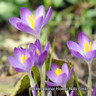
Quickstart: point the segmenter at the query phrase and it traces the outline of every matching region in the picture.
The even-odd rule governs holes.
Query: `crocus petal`
[[[57,78],[56,74],[52,71],[47,71],[46,73],[48,78],[53,82],[57,83]]]
[[[31,61],[32,67],[34,66],[35,60],[35,52],[29,52]]]
[[[51,69],[54,73],[57,68],[60,69],[60,68],[57,64],[53,63],[51,65]]]
[[[87,52],[85,58],[89,60],[90,60],[96,57],[96,50],[92,50],[92,51]]]
[[[22,22],[22,20],[16,17],[11,18],[9,20],[10,24],[19,30],[20,30],[16,24],[18,22]]]
[[[81,32],[78,37],[78,42],[80,46],[81,46],[84,51],[85,51],[85,44],[87,41],[89,45],[89,40],[87,36],[82,32]]]
[[[67,74],[63,73],[59,75],[57,79],[58,82],[57,83],[61,85],[63,87],[65,87],[67,78]]]
[[[95,39],[92,44],[92,50],[96,50],[96,39]]]
[[[44,52],[46,50],[48,54],[49,50],[49,43],[47,43],[44,49]]]
[[[45,17],[45,9],[43,5],[40,5],[36,10],[34,15],[36,19],[39,17],[43,16],[44,19]]]
[[[33,66],[33,65],[30,58],[28,58],[25,62],[25,66],[24,64],[26,71],[27,72],[31,71],[31,70]]]
[[[35,44],[40,52],[41,54],[42,50],[42,47],[40,41],[37,39],[35,42]]]
[[[29,47],[29,51],[36,51],[36,46],[32,43],[30,43]]]
[[[47,57],[47,52],[45,51],[40,55],[39,60],[39,65],[37,66],[42,67],[43,64]]]
[[[39,17],[38,18],[36,21],[35,26],[35,30],[37,34],[40,34],[40,32],[43,22],[43,16]]]
[[[20,68],[13,68],[18,72],[25,72],[25,70]]]
[[[84,54],[82,48],[76,43],[72,41],[67,41],[67,46],[69,49],[70,50],[71,49],[78,52],[83,55]]]
[[[30,24],[29,16],[33,17],[32,16],[32,12],[28,9],[23,7],[23,8],[20,9],[20,16],[22,20],[29,24]]]
[[[42,67],[40,66],[39,65],[39,57],[40,57],[35,50],[35,65],[38,67]]]
[[[50,19],[52,14],[52,7],[50,7],[48,11],[45,19],[44,22],[43,27],[46,23],[47,25],[47,23]]]
[[[73,55],[78,58],[83,59],[85,58],[78,52],[73,50],[70,50]]]
[[[72,77],[74,70],[73,68],[72,68],[67,79],[67,81]]]
[[[67,64],[65,62],[62,66],[62,72],[67,74],[68,77],[69,74],[69,69]]]
[[[14,57],[10,56],[9,55],[8,59],[11,65],[15,68],[19,68],[24,69],[24,68],[23,64],[19,63]]]
[[[49,86],[57,86],[59,85],[54,83],[47,81],[44,82]]]
[[[71,91],[70,96],[74,96],[74,91]]]
[[[92,96],[96,96],[96,87],[95,85]]]
[[[14,55],[16,59],[20,62],[21,62],[22,53],[18,48],[14,48]]]
[[[21,22],[19,22],[15,24],[17,24],[17,25],[20,30],[28,33],[31,34],[36,37],[36,35],[33,29],[25,24]]]

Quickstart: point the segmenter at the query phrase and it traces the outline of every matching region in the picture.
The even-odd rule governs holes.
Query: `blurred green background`
[[[33,11],[40,5],[43,4],[46,10],[48,10],[49,6],[52,6],[53,10],[53,14],[51,20],[49,24],[52,28],[53,27],[57,25],[63,21],[65,20],[65,22],[66,23],[70,24],[71,22],[72,26],[71,29],[73,36],[76,29],[78,29],[82,30],[82,31],[89,35],[93,33],[96,34],[96,23],[95,25],[96,17],[96,0],[0,0],[0,25],[1,27],[4,22],[8,23],[9,18],[14,17],[19,17],[19,12],[21,7],[26,7]],[[64,19],[68,19],[66,20]]]

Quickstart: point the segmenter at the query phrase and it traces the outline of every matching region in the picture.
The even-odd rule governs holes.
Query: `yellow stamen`
[[[34,15],[32,15],[33,18],[36,23],[36,19]]]
[[[36,51],[39,56],[40,56],[40,53],[38,49]]]
[[[85,53],[89,52],[88,51],[88,42],[86,42],[85,45]]]
[[[25,62],[27,59],[27,55],[25,55],[23,54],[21,58],[23,63],[24,65],[25,63]]]
[[[89,51],[93,50],[92,49],[92,42],[90,42]]]
[[[92,43],[91,41],[89,46],[87,41],[85,44],[85,53],[87,53],[87,52],[92,50]]]
[[[62,70],[58,68],[55,70],[55,72],[57,76],[61,74],[62,72]]]
[[[30,15],[29,18],[32,28],[35,29],[34,25],[35,27],[35,25]]]

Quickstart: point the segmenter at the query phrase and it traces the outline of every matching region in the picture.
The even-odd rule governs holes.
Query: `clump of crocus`
[[[91,65],[92,61],[96,56],[96,39],[92,42],[94,43],[90,42],[89,41],[89,40],[87,36],[82,32],[81,32],[78,37],[78,44],[72,41],[67,41],[67,45],[69,49],[74,56],[78,58],[84,59],[88,64],[89,70],[89,83],[90,91],[88,91],[88,96],[91,96],[91,86],[92,86],[91,82],[92,84],[91,79]]]
[[[9,56],[8,58],[10,63],[16,71],[21,72],[27,72],[30,79],[30,83],[31,87],[34,87],[34,83],[35,84],[33,79],[31,75],[31,71],[33,66],[34,66],[35,56],[34,57],[34,52],[30,52],[26,49],[21,48],[17,49],[19,48],[14,48],[14,58],[13,56]]]
[[[46,81],[44,82],[49,86],[60,86],[64,88],[66,88],[66,85],[69,79],[72,77],[73,73],[73,67],[71,70],[69,74],[69,69],[67,64],[65,63],[63,64],[61,70],[60,68],[57,64],[53,63],[52,63],[51,67],[51,71],[47,71],[46,73],[48,77],[52,82]],[[68,92],[65,93],[70,94]]]
[[[40,69],[41,69],[44,62],[46,60],[49,49],[49,43],[47,43],[44,49],[44,51],[42,51],[42,47],[40,41],[37,39],[34,44],[32,42],[29,46],[29,51],[31,52],[35,52],[35,65]]]
[[[20,16],[21,18],[14,17],[9,19],[10,24],[12,25],[19,30],[29,33],[33,35],[37,38],[40,39],[40,31],[45,24],[47,24],[51,17],[52,13],[52,8],[50,7],[45,18],[45,9],[43,5],[42,5],[38,7],[34,14],[32,14],[32,13],[29,9],[25,8],[21,8],[20,11]]]
[[[92,96],[96,96],[96,87],[95,85]]]

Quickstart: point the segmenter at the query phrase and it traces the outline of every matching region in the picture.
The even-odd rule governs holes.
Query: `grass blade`
[[[49,66],[48,70],[50,70],[52,61],[53,51],[54,53],[55,42],[56,38],[55,37],[52,45],[52,50],[49,63]],[[47,80],[49,80],[48,77]]]
[[[73,74],[76,81],[77,87],[78,87],[80,96],[82,96],[82,92],[81,92],[79,83],[77,78],[75,72]]]

